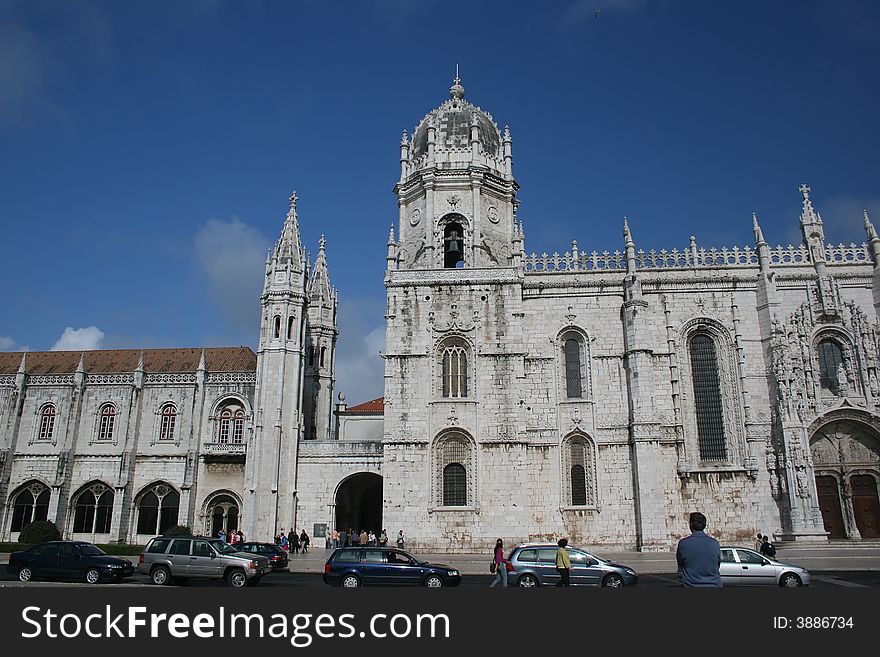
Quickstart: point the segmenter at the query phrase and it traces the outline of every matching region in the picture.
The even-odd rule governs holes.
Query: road
[[[812,571],[812,589],[820,588],[825,589],[880,587],[880,571]],[[276,572],[263,578],[257,588],[296,587],[309,588],[324,587],[320,574],[297,572]],[[4,570],[0,578],[0,588],[64,586],[68,587],[91,586],[83,583],[34,581],[24,584],[7,575]],[[658,588],[679,586],[674,574],[642,574],[639,580],[638,588]],[[464,575],[461,587],[467,588],[488,587],[494,576],[489,575]],[[130,587],[156,586],[151,584],[147,576],[137,574],[118,584],[97,585],[99,586]],[[192,580],[185,586],[192,588],[226,588],[224,581]]]

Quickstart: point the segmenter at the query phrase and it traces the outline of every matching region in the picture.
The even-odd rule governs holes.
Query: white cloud
[[[80,329],[75,329],[71,327],[66,327],[63,334],[51,349],[51,351],[83,351],[101,349],[104,333],[94,325]]]
[[[4,336],[0,336],[0,351],[12,351],[16,343],[12,338]]]
[[[265,261],[269,240],[257,229],[243,222],[236,216],[228,220],[210,219],[200,228],[195,237],[195,249],[197,262],[208,283],[209,294],[221,310],[238,329],[252,332],[253,336],[257,335],[259,316],[259,300],[265,268]]]
[[[337,344],[336,365],[336,392],[344,392],[346,396],[346,403],[351,406],[382,396],[384,392],[384,362],[378,354],[385,349],[384,302],[380,299],[349,299],[340,299],[339,314],[340,337]]]

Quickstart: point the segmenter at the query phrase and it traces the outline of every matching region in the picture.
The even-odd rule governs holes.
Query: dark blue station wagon
[[[388,585],[394,586],[399,585],[425,586],[431,588],[460,585],[461,577],[458,569],[442,564],[433,564],[419,560],[409,553],[399,549],[378,547],[337,548],[330,556],[325,565],[323,580],[326,584],[348,588],[355,588],[363,586]]]

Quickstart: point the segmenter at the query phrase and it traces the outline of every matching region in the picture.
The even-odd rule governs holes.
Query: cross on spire
[[[459,64],[456,64],[456,72],[454,82],[456,84],[460,84],[461,80],[460,81],[459,70]]]
[[[324,251],[326,242],[324,235],[322,234],[319,241],[319,249],[320,251]]]
[[[289,198],[290,204],[291,209],[296,209],[296,205],[298,200],[298,196],[294,190]]]
[[[799,186],[799,190],[802,194],[803,195],[805,200],[808,200],[811,189],[807,184],[804,183]]]

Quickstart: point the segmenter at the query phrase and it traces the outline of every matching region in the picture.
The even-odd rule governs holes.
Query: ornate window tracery
[[[96,482],[84,488],[75,498],[73,529],[73,533],[110,533],[114,495],[112,490],[101,482]]]
[[[138,534],[160,535],[178,524],[178,517],[180,497],[178,492],[166,483],[158,483],[151,486],[142,493],[139,499],[137,508],[138,512],[137,529]]]
[[[24,485],[12,499],[12,518],[10,531],[15,532],[21,531],[33,521],[47,521],[50,498],[50,489],[39,481],[33,481]]]
[[[54,404],[50,403],[46,403],[41,407],[39,416],[40,420],[37,439],[43,441],[50,441],[54,438],[54,433],[56,414],[56,408]]]
[[[438,506],[445,507],[467,507],[473,504],[474,493],[473,486],[475,461],[473,443],[463,432],[454,431],[446,434],[436,442],[434,450],[436,486],[436,498]]]
[[[115,406],[111,403],[105,403],[99,410],[99,421],[97,435],[97,441],[112,441],[114,436],[116,412]]]
[[[440,385],[441,396],[445,398],[468,398],[468,372],[469,348],[466,341],[460,338],[449,338],[440,345],[440,372],[441,376]]]

